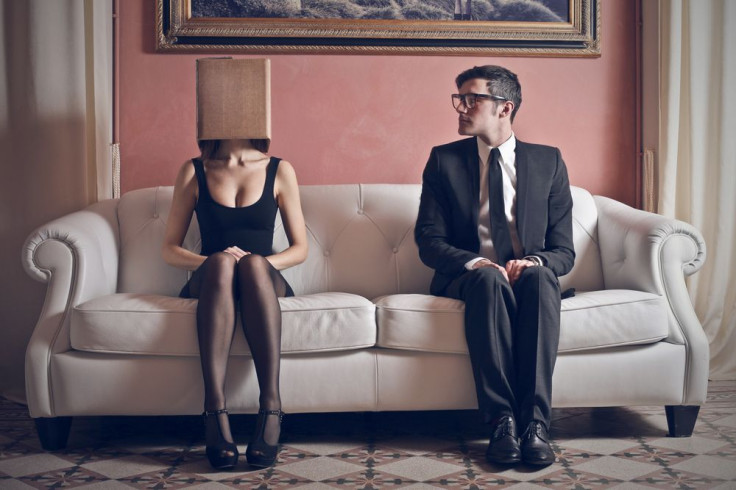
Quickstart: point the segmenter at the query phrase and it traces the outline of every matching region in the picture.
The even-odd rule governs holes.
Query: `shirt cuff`
[[[544,261],[540,256],[534,255],[529,255],[522,258],[526,260],[533,262],[536,266],[545,266]]]
[[[465,264],[464,266],[466,270],[472,270],[474,264],[484,259],[484,257],[479,257],[472,259],[466,263]]]

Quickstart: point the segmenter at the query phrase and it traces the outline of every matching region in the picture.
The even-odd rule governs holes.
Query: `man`
[[[423,174],[423,185],[415,235],[422,261],[436,271],[430,287],[432,293],[465,301],[465,332],[475,383],[479,408],[492,427],[486,458],[492,463],[513,464],[522,461],[528,464],[545,466],[555,462],[548,435],[551,412],[551,383],[559,339],[561,295],[557,278],[571,270],[575,257],[572,240],[572,201],[566,168],[557,148],[517,141],[512,130],[512,122],[521,104],[521,88],[516,74],[500,66],[481,66],[462,72],[455,81],[459,92],[451,97],[459,118],[459,134],[472,137],[433,148]]]

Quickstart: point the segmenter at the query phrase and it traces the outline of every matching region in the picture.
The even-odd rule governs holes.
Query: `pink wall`
[[[272,67],[273,154],[293,162],[301,184],[366,183],[418,183],[431,146],[457,139],[456,117],[448,95],[455,91],[453,80],[457,73],[476,64],[503,64],[519,75],[525,99],[515,121],[515,133],[522,140],[559,146],[567,163],[572,184],[636,205],[636,91],[635,54],[636,0],[602,2],[602,57],[593,59],[561,58],[522,58],[294,55],[270,55]],[[150,0],[127,0],[120,3],[120,102],[121,184],[123,192],[142,187],[172,184],[179,164],[198,153],[195,141],[195,59],[201,55],[158,54],[154,52],[154,2]]]

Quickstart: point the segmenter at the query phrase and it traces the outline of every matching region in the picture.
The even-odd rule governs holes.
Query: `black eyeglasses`
[[[468,109],[472,109],[476,104],[478,98],[485,99],[503,101],[509,100],[501,96],[485,94],[468,93],[466,94],[453,94],[451,95],[453,107],[457,110],[459,108],[461,103]]]

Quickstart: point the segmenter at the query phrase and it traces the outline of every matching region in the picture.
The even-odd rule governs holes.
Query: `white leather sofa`
[[[470,409],[476,407],[475,390],[464,338],[462,302],[427,295],[432,272],[419,261],[412,233],[420,195],[420,185],[348,185],[301,186],[310,246],[307,262],[284,272],[298,296],[282,299],[283,321],[282,399],[286,413],[311,412]],[[204,403],[195,324],[196,301],[176,297],[188,274],[164,264],[159,252],[172,195],[170,186],[131,191],[120,199],[101,202],[42,226],[28,238],[22,256],[30,276],[49,284],[46,299],[26,353],[26,393],[31,416],[35,418],[43,446],[49,450],[65,446],[72,416],[199,414]],[[687,224],[644,212],[573,187],[576,261],[573,271],[561,279],[562,288],[574,287],[578,294],[562,302],[561,344],[553,381],[553,407],[665,405],[671,435],[690,435],[706,394],[709,358],[708,341],[694,312],[685,287],[685,277],[699,270],[706,256],[701,233]],[[227,380],[228,407],[232,413],[256,413],[258,392],[254,370],[241,329],[237,329]],[[195,251],[199,245],[195,218],[184,244]],[[276,248],[286,245],[281,226],[277,226]]]

